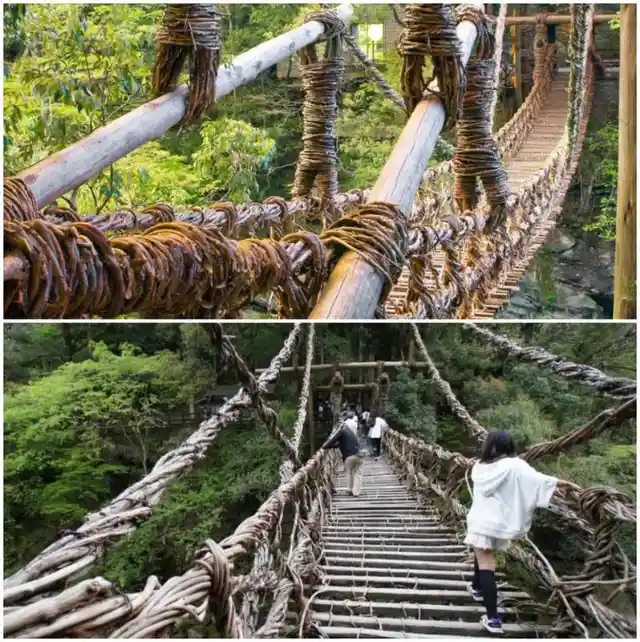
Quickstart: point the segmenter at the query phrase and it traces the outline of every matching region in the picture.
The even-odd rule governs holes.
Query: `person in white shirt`
[[[515,447],[510,435],[503,431],[493,431],[487,436],[480,459],[472,467],[473,498],[472,505],[467,515],[467,534],[463,542],[474,549],[474,579],[467,587],[474,600],[483,601],[487,613],[481,617],[481,624],[491,633],[503,634],[501,619],[497,612],[497,588],[495,578],[495,551],[507,549],[512,540],[523,538],[530,529],[534,510],[538,508],[547,508],[557,487],[575,486],[569,482],[538,472],[522,459],[515,456]]]
[[[383,430],[388,427],[386,422],[380,417],[376,417],[374,423],[370,429],[368,436],[371,442],[372,454],[377,460],[380,456],[380,448]]]
[[[350,429],[357,437],[358,431],[358,424],[352,411],[348,411],[346,414],[346,418],[343,424]]]

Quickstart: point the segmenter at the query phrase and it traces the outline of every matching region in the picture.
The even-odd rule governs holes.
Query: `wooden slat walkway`
[[[567,91],[568,73],[558,73],[553,81],[549,97],[519,153],[507,162],[506,168],[508,172],[510,185],[514,192],[519,191],[526,181],[542,169],[563,135],[566,122],[567,106]],[[549,220],[541,226],[525,258],[515,266],[505,283],[491,293],[482,309],[474,318],[491,318],[497,310],[507,302],[510,295],[519,289],[517,284],[535,254],[544,243],[550,231],[555,225],[556,216],[561,212],[561,206],[549,216]],[[398,311],[404,303],[409,283],[409,271],[406,266],[387,300],[385,310],[389,315],[398,316]],[[433,265],[440,272],[445,262],[445,253],[439,249],[433,255]],[[427,275],[426,282],[429,291],[435,291],[437,285],[432,275]]]
[[[479,620],[484,611],[482,604],[473,601],[465,586],[472,579],[473,565],[467,551],[453,530],[441,524],[433,507],[421,505],[415,495],[405,487],[383,456],[378,462],[368,456],[363,463],[364,476],[362,493],[357,499],[347,494],[345,473],[339,473],[336,483],[337,491],[330,519],[322,532],[325,556],[321,562],[324,575],[323,584],[307,588],[307,595],[315,595],[310,606],[313,621],[326,636],[333,638],[493,637],[480,625]],[[501,609],[505,637],[542,637],[547,629],[518,618],[514,608]],[[529,598],[526,594],[509,585],[502,585],[501,596],[517,600]],[[290,614],[289,623],[294,624],[297,616]]]

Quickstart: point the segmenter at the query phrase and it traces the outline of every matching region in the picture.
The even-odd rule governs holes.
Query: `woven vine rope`
[[[219,33],[220,15],[214,5],[198,4],[169,4],[166,8],[162,23],[158,29],[156,37],[157,45],[156,62],[153,74],[153,91],[156,96],[163,95],[176,87],[185,62],[189,61],[189,91],[184,121],[188,123],[201,118],[215,102],[216,83],[221,53],[221,41]]]
[[[500,3],[500,7],[496,23],[495,36],[495,44],[494,59],[495,63],[494,70],[494,80],[493,78],[494,91],[491,104],[491,128],[493,128],[500,86],[500,82],[502,67],[502,60],[504,37],[508,5],[504,1]]]
[[[340,418],[342,407],[342,396],[344,388],[344,379],[342,375],[339,371],[336,371],[333,376],[330,385],[330,396],[329,403],[332,414],[332,426],[334,430],[340,425]]]
[[[480,442],[484,440],[489,433],[468,411],[460,402],[453,392],[449,383],[442,378],[431,358],[422,339],[417,325],[412,323],[411,326],[416,344],[427,367],[427,373],[430,379],[445,399],[452,411],[464,424],[468,428],[471,435]]]
[[[473,21],[478,30],[476,51],[466,66],[466,82],[461,113],[456,126],[457,140],[456,152],[453,160],[455,176],[453,197],[459,212],[472,211],[480,204],[479,178],[482,183],[487,200],[493,211],[489,222],[489,230],[504,222],[506,201],[511,192],[507,178],[507,174],[501,162],[497,146],[492,133],[492,102],[495,92],[493,84],[495,75],[495,40],[489,29],[486,17],[482,11],[472,11],[463,6],[455,12],[458,21],[466,20]]]
[[[569,153],[569,162],[573,161],[573,157],[579,149],[578,140],[583,113],[585,109],[586,99],[585,95],[586,87],[585,79],[589,60],[589,50],[591,33],[592,19],[594,8],[594,4],[571,4],[571,28],[568,55],[570,66],[570,72],[568,92],[568,107],[567,130]]]
[[[300,444],[307,414],[308,403],[311,383],[311,369],[314,351],[315,325],[306,325],[307,334],[305,366],[298,407],[298,413],[292,429],[293,433],[290,443],[295,459],[288,453],[280,465],[280,483],[282,484],[291,480],[296,471],[300,466],[298,462]],[[246,590],[240,611],[243,627],[244,637],[254,637],[259,620],[260,590]],[[266,577],[275,573],[274,566],[276,560],[273,552],[277,550],[276,542],[270,542],[266,539],[260,543],[255,552],[251,575],[256,578]]]
[[[408,115],[412,113],[418,103],[425,98],[425,93],[435,91],[429,88],[430,82],[435,78],[438,84],[437,94],[444,104],[446,115],[445,129],[453,126],[458,119],[461,107],[465,81],[462,60],[462,47],[456,33],[456,22],[452,7],[445,4],[408,4],[405,8],[404,27],[399,47],[403,60],[401,76],[401,87]],[[433,76],[426,79],[424,67],[427,55],[431,58],[433,65]]]
[[[484,327],[470,323],[464,323],[463,327],[471,331],[478,339],[495,347],[499,350],[524,362],[531,363],[539,367],[550,370],[556,374],[573,382],[590,387],[601,393],[612,397],[621,398],[635,396],[637,392],[637,385],[634,380],[621,377],[612,377],[594,367],[584,364],[575,363],[563,357],[558,356],[539,346],[522,346],[507,337],[494,333]]]
[[[5,221],[26,221],[40,218],[35,197],[24,181],[18,178],[5,178],[3,182],[3,217]]]
[[[319,59],[315,44],[308,45],[300,51],[302,82],[305,95],[302,114],[303,124],[302,142],[303,143],[295,173],[293,194],[297,197],[309,195],[314,185],[318,190],[326,217],[325,222],[333,222],[334,216],[330,210],[334,198],[338,192],[337,157],[337,145],[335,133],[335,125],[338,112],[337,97],[342,86],[345,62],[342,52],[342,35],[344,24],[334,11],[320,10],[307,15],[306,21],[321,21],[325,27],[325,56]]]

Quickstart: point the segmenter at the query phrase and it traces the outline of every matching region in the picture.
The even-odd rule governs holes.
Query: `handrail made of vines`
[[[621,377],[613,377],[592,366],[574,362],[561,356],[558,356],[539,346],[523,346],[505,336],[494,333],[485,327],[470,323],[464,323],[463,327],[473,333],[476,338],[521,361],[533,364],[544,369],[549,369],[557,375],[579,384],[587,386],[608,396],[620,398],[635,396],[637,391],[637,385],[635,380]]]
[[[249,592],[258,591],[272,595],[273,604],[261,628],[254,637],[277,637],[286,617],[291,592],[301,612],[304,607],[301,580],[314,582],[318,576],[316,543],[331,500],[332,478],[337,462],[334,452],[319,450],[293,477],[276,488],[252,516],[244,520],[232,534],[218,543],[208,539],[195,554],[193,566],[180,576],[173,577],[161,584],[156,576],[150,576],[142,592],[123,594],[116,586],[102,578],[87,580],[52,598],[4,614],[5,633],[34,638],[69,636],[85,638],[89,634],[117,639],[151,637],[163,637],[182,621],[189,618],[201,623],[211,619],[222,637],[243,638],[243,629],[236,602]],[[277,569],[243,575],[235,571],[240,561],[247,563],[264,542],[275,551],[282,546],[282,524],[286,509],[293,510],[294,520],[288,552],[283,550],[285,563],[277,565]]]

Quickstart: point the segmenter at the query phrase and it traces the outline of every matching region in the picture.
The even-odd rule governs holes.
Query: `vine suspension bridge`
[[[372,415],[384,415],[390,382],[389,371],[402,366],[424,371],[474,444],[482,442],[488,432],[459,401],[434,364],[415,324],[412,329],[421,362],[314,364],[315,325],[296,324],[267,369],[252,374],[219,324],[203,324],[228,367],[234,368],[242,387],[183,443],[160,458],[152,470],[100,510],[87,516],[80,528],[68,530],[30,562],[4,580],[4,634],[11,637],[166,637],[196,622],[211,624],[222,637],[364,637],[368,638],[482,636],[478,607],[464,589],[474,566],[460,539],[466,508],[466,478],[475,460],[389,429],[383,435],[383,458],[364,461],[365,485],[360,497],[344,496],[344,477],[334,450],[320,448],[314,452],[314,438],[310,433],[311,457],[304,463],[299,452],[305,423],[313,433],[313,372],[333,372],[329,389],[334,428],[338,427],[343,395],[348,389],[340,370],[373,367],[378,375],[370,387]],[[282,446],[281,483],[251,517],[220,542],[207,539],[196,553],[190,570],[161,582],[151,575],[139,591],[127,594],[102,577],[91,577],[92,568],[143,521],[150,519],[169,485],[203,458],[222,430],[229,430],[245,412],[250,412]],[[502,577],[499,591],[507,637],[583,637],[636,638],[636,618],[613,608],[612,597],[628,595],[635,605],[636,569],[616,540],[622,524],[636,524],[636,503],[613,488],[570,486],[559,489],[549,507],[569,532],[579,534],[584,562],[581,572],[571,576],[558,573],[530,538],[514,544],[505,552],[513,564],[525,567],[538,583],[540,597],[535,598]],[[635,417],[636,381],[612,377],[591,366],[573,363],[536,346],[522,346],[483,327],[465,324],[470,339],[484,342],[506,357],[531,364],[612,400],[611,407],[556,440],[531,445],[520,456],[529,461],[566,451]],[[284,434],[264,396],[284,372],[301,375],[299,409],[289,438]],[[306,354],[304,365],[284,366],[304,338]]]
[[[496,20],[486,17],[481,5],[406,5],[400,51],[403,59],[402,96],[397,95],[347,32],[353,8],[348,4],[311,13],[306,23],[237,57],[230,65],[220,66],[219,14],[212,5],[169,5],[158,38],[158,57],[153,81],[157,98],[4,182],[5,251],[4,262],[5,317],[14,318],[107,318],[134,313],[147,317],[235,318],[257,297],[275,299],[274,313],[286,318],[370,318],[375,317],[490,318],[505,302],[556,221],[580,155],[590,109],[597,55],[593,41],[593,26],[612,17],[595,15],[592,4],[571,5],[570,16],[558,16],[570,25],[567,74],[556,63],[557,44],[547,42],[546,15],[538,16],[535,26],[533,88],[515,115],[494,136],[492,132],[507,6],[503,4]],[[192,211],[177,212],[168,204],[83,216],[52,202],[103,171],[124,155],[175,126],[194,123],[215,102],[298,50],[304,92],[303,141],[291,200],[273,196],[260,203],[217,203]],[[343,48],[350,48],[387,97],[407,112],[408,121],[374,187],[339,193],[335,125],[345,66]],[[456,127],[457,140],[454,159],[426,169],[442,130]],[[191,60],[190,86],[175,87],[180,63]],[[304,221],[322,221],[323,232],[315,234]],[[433,82],[426,81],[425,59],[433,61]],[[634,280],[635,258],[623,261]],[[270,230],[270,238],[255,238],[257,228]]]

